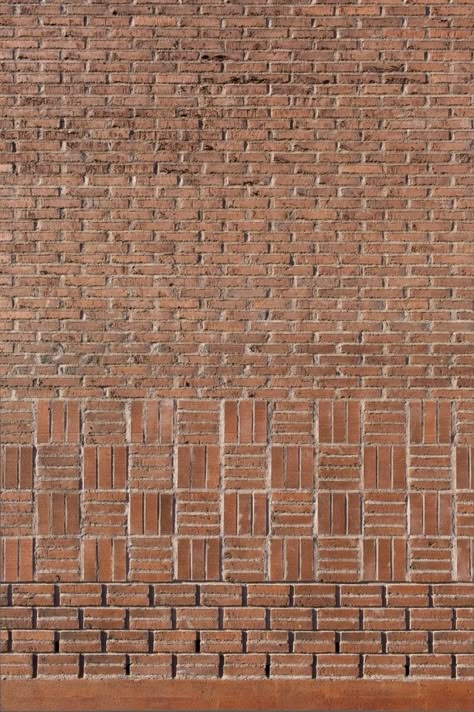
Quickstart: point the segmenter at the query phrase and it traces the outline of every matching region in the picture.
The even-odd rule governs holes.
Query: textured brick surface
[[[0,671],[2,678],[350,679],[386,680],[473,677],[474,470],[473,325],[473,16],[470,2],[279,1],[79,2],[0,2],[1,59],[0,220],[0,486]]]

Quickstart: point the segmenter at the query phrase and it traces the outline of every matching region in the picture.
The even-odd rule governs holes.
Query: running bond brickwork
[[[361,678],[389,680],[473,677],[474,470],[473,323],[473,16],[470,0],[337,0],[261,0],[154,0],[4,2],[0,2],[1,390],[0,413],[0,674],[2,678]]]

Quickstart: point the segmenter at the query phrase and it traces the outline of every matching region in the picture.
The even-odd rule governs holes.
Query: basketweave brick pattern
[[[13,678],[440,679],[473,677],[474,469],[472,194],[474,14],[466,0],[390,1],[239,0],[0,2],[2,131],[0,141],[0,678]]]
[[[463,427],[464,409],[454,402],[426,400],[394,404],[346,399],[287,402],[253,399],[200,399],[124,400],[114,411],[115,428],[124,438],[111,444],[90,444],[89,414],[106,409],[95,401],[37,400],[30,419],[34,425],[33,445],[3,444],[0,450],[2,607],[1,671],[4,678],[52,677],[263,678],[460,678],[472,675],[472,541],[472,450]]]

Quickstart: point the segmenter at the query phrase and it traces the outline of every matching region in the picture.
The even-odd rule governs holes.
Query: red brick
[[[330,535],[334,536],[345,535],[358,535],[361,531],[361,513],[360,494],[357,492],[323,492],[318,495],[318,533],[322,535]]]
[[[343,609],[337,608],[327,608],[318,611],[317,620],[317,626],[318,630],[332,630],[336,631],[349,630],[359,630],[359,610],[354,608],[352,609],[347,608]]]
[[[264,608],[248,608],[244,607],[240,608],[228,607],[224,609],[223,616],[223,625],[225,629],[251,630],[253,629],[262,630],[265,628],[266,618],[266,613]]]
[[[117,584],[108,584],[106,590],[106,599],[107,605],[114,606],[146,606],[149,602],[149,586],[145,584],[123,584],[119,583]]]
[[[133,678],[148,678],[152,677],[157,679],[164,678],[169,678],[171,675],[171,655],[157,653],[155,654],[145,653],[147,654],[134,654],[130,655],[130,676]]]
[[[331,631],[316,631],[318,632],[296,631],[294,638],[294,648],[295,652],[302,652],[318,654],[323,653],[335,653],[335,633]]]
[[[131,630],[168,630],[172,628],[171,609],[168,607],[138,607],[136,608],[131,608],[129,614],[129,624]],[[117,611],[124,611],[118,608]]]
[[[265,677],[266,654],[257,653],[236,654],[225,654],[224,667],[224,678],[233,679],[259,679]]]
[[[267,543],[264,537],[227,536],[224,540],[223,551],[223,576],[226,581],[247,581],[251,582],[260,581],[264,581],[266,576],[265,557],[266,545]]]
[[[0,568],[1,578],[5,581],[30,581],[33,577],[33,541],[32,537],[18,538],[20,539],[6,538],[0,539]]]
[[[232,401],[225,401],[225,442],[230,443],[251,444],[266,443],[267,437],[267,403],[263,401],[243,400],[236,403]]]
[[[283,652],[289,652],[289,646],[288,633],[285,631],[249,630],[247,636],[247,648],[248,652],[253,653],[262,652],[266,653]]]
[[[144,492],[139,492],[133,491],[130,496],[130,525],[129,530],[131,534],[137,535],[168,535],[173,533],[173,495],[166,493]]]
[[[286,606],[289,604],[290,592],[290,586],[287,584],[249,584],[247,587],[247,602],[248,606]]]
[[[405,448],[401,446],[378,445],[378,446],[371,445],[364,448],[364,487],[367,489],[390,490],[403,490],[406,485],[406,463]]]
[[[263,492],[254,492],[250,493],[236,492],[226,492],[224,496],[224,533],[231,535],[252,535],[261,536],[268,534],[267,509],[267,495]]]
[[[280,538],[272,537],[270,544],[270,575],[272,580],[297,581],[310,581],[314,579],[314,540],[308,537],[304,538],[298,538],[289,536],[284,538]]]
[[[219,655],[210,653],[200,653],[198,654],[180,654],[177,656],[176,677],[182,679],[191,679],[195,678],[204,679],[213,679],[218,677],[219,663]]]
[[[209,539],[199,538],[188,539],[179,537],[178,541],[177,556],[177,578],[185,580],[218,580],[220,568],[220,555],[219,542],[218,538]]]
[[[78,673],[78,656],[74,654],[64,653],[48,654],[40,653],[38,656],[37,671],[38,677],[53,677],[57,678],[70,677],[77,677]]]
[[[31,489],[33,485],[33,450],[32,446],[18,446],[6,445],[0,452],[0,483],[3,489]]]
[[[153,586],[153,597],[156,605],[161,606],[191,606],[195,604],[196,600],[196,585],[188,583],[180,584],[171,583],[166,585],[166,587],[159,585]]]
[[[336,603],[336,586],[333,584],[296,584],[294,588],[294,605],[296,606],[333,607]]]
[[[11,588],[12,590],[11,596],[13,605],[16,606],[50,606],[54,605],[54,588],[53,584],[33,584],[13,584]]]
[[[68,608],[64,607],[48,607],[46,608],[40,608],[36,609],[37,623],[37,628],[41,630],[79,630],[79,609],[75,607]]]
[[[188,652],[191,653],[195,651],[196,647],[196,633],[191,630],[162,630],[154,632],[154,640],[153,647],[155,652],[171,653],[175,654]]]
[[[428,653],[428,637],[426,632],[418,631],[387,631],[387,652],[392,653],[400,653],[405,655],[415,653]]]
[[[32,654],[6,653],[2,653],[0,656],[0,667],[3,679],[18,678],[30,678],[32,675]]]
[[[323,653],[317,656],[317,677],[334,679],[341,678],[353,679],[358,677],[359,671],[359,655],[355,654],[335,654]]]
[[[200,635],[200,650],[204,653],[240,653],[242,650],[242,637],[240,631],[203,631]],[[251,648],[247,647],[249,651],[252,652]]]
[[[417,678],[451,678],[451,655],[443,654],[414,654],[410,656],[410,677]]]
[[[203,583],[200,587],[200,600],[202,605],[207,606],[236,606],[241,605],[242,599],[242,588],[239,584]],[[248,596],[248,602],[250,606],[251,604],[249,600],[250,596]]]
[[[390,608],[385,609],[383,608],[378,609],[368,608],[364,610],[364,630],[375,631],[373,630],[388,631],[404,630],[406,626],[406,615],[404,609]]]
[[[474,654],[470,653],[468,654],[460,654],[456,655],[456,676],[461,679],[472,678],[472,671],[474,667]]]
[[[37,520],[38,524],[37,531],[39,535],[54,535],[79,534],[80,528],[80,513],[79,494],[74,492],[69,493],[57,492],[40,492],[37,496]]]
[[[471,103],[472,13],[469,2],[404,3],[220,2],[198,3],[45,3],[14,4],[2,35],[2,139],[0,143],[1,222],[0,371],[0,604],[7,623],[0,637],[2,676],[14,679],[110,679],[120,693],[122,679],[305,680],[440,681],[473,677],[468,647],[472,626],[474,559],[474,420],[472,336],[472,107]]]
[[[105,653],[88,653],[84,655],[84,676],[88,678],[101,677],[122,677],[125,670],[125,655],[121,654]]]
[[[101,639],[99,631],[91,631],[76,630],[72,631],[60,631],[59,650],[62,653],[101,653]]]
[[[173,441],[174,420],[173,403],[171,400],[154,401],[149,400],[143,401],[135,400],[130,403],[130,425],[129,438],[131,443],[160,444],[167,444]]]
[[[474,486],[474,447],[463,446],[456,448],[456,485],[458,489],[472,489]]]
[[[312,489],[314,480],[314,457],[313,448],[309,446],[295,446],[291,445],[281,446],[274,445],[271,450],[271,468],[272,488],[277,489],[281,488],[288,489]]]
[[[45,630],[14,630],[12,634],[12,647],[15,653],[43,653],[54,652],[54,632]]]
[[[356,653],[360,654],[371,653],[382,653],[382,645],[380,633],[374,633],[369,631],[357,632],[342,632],[340,639],[340,649],[341,653]]]
[[[345,537],[321,537],[318,541],[317,553],[318,557],[317,562],[320,581],[332,581],[339,582],[344,581],[348,582],[358,580],[360,575],[360,564],[359,541],[357,537],[343,536]]]
[[[42,400],[38,402],[37,413],[37,443],[76,443],[79,441],[81,429],[81,421],[80,404],[78,401],[66,400],[56,400],[49,402]]]
[[[405,606],[410,607],[416,607],[414,606],[424,607],[428,607],[428,598],[429,592],[428,585],[424,584],[389,584],[387,587],[387,606],[401,607]]]
[[[148,635],[146,631],[139,631],[121,630],[117,631],[113,630],[108,633],[107,638],[107,652],[116,653],[133,653],[148,652]]]
[[[203,489],[204,488],[215,489],[219,486],[220,472],[220,459],[218,446],[214,445],[183,445],[178,447],[177,476],[177,483],[179,488]]]
[[[191,608],[181,607],[176,610],[176,626],[178,630],[183,629],[200,629],[213,630],[219,628],[219,623],[218,621],[219,615],[217,607],[189,607]]]
[[[287,678],[296,679],[305,678],[307,679],[312,677],[312,668],[313,660],[312,655],[292,653],[290,654],[272,654],[270,664],[270,678]]]
[[[83,481],[85,489],[125,489],[127,478],[127,447],[117,446],[88,446],[84,447],[83,456]]]
[[[126,544],[124,539],[107,537],[99,538],[94,537],[83,540],[83,578],[87,581],[123,581],[126,577]]]
[[[364,677],[380,679],[395,679],[405,677],[405,656],[398,654],[369,654],[365,656],[364,665]]]
[[[360,436],[360,407],[358,401],[348,401],[339,400],[335,401],[321,401],[319,407],[319,441],[329,443],[358,443]]]
[[[129,556],[129,570],[128,577],[130,581],[145,582],[171,581],[173,575],[172,566],[173,568],[172,546],[171,537],[167,536],[156,536],[136,537],[134,536],[129,538],[129,544],[128,548]],[[118,572],[122,581],[122,572],[125,570],[123,564],[121,543],[119,539],[120,549],[119,547]]]

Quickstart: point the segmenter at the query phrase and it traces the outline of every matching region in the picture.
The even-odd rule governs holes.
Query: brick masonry
[[[474,463],[472,203],[472,125],[473,15],[469,2],[267,2],[185,0],[173,3],[120,0],[112,2],[0,2],[2,47],[0,177],[1,212],[0,413],[0,674],[2,678],[311,679],[427,680],[473,678]]]

